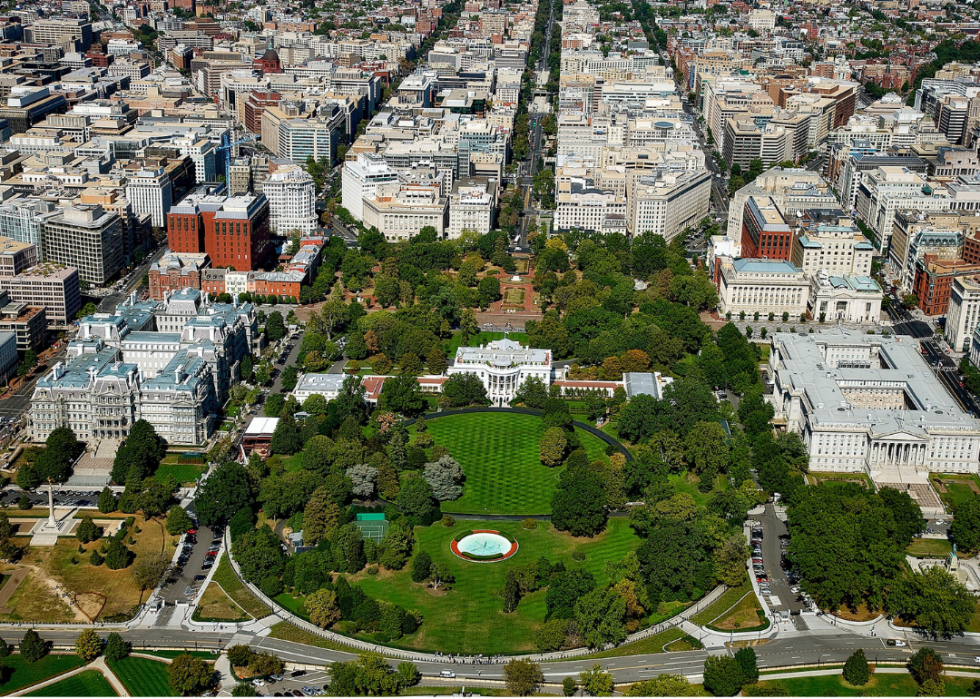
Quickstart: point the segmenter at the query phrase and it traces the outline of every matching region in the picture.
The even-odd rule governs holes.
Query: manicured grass
[[[280,457],[285,471],[290,472],[302,470],[302,452],[292,455]]]
[[[807,476],[807,484],[816,485],[823,483],[857,483],[873,491],[875,490],[874,485],[869,476],[865,474],[845,474],[830,472],[810,472]]]
[[[942,539],[919,538],[914,540],[907,548],[906,551],[909,555],[926,558],[941,557],[947,557],[951,552],[951,544],[948,540]]]
[[[276,624],[270,627],[269,637],[303,644],[321,648],[342,651],[353,652],[351,648],[322,637],[300,628],[288,622],[283,621]]]
[[[270,614],[271,610],[251,593],[237,577],[226,556],[222,557],[217,569],[212,577],[213,581],[218,583],[228,596],[247,612],[257,619],[262,618]]]
[[[665,646],[673,645],[688,635],[681,628],[671,628],[642,640],[622,645],[616,648],[579,657],[579,659],[594,659],[615,657],[620,656],[641,655],[666,652]]]
[[[834,675],[793,678],[760,682],[759,684],[766,687],[778,687],[784,690],[787,696],[917,696],[918,686],[909,674],[874,674],[868,684],[861,687],[856,687],[845,682],[841,675]],[[947,677],[945,681],[946,696],[966,696],[967,691],[973,684],[973,678]],[[752,696],[751,687],[746,687],[746,694]]]
[[[748,593],[752,591],[752,586],[747,578],[739,588],[731,588],[725,591],[717,600],[707,607],[692,616],[691,621],[697,625],[702,626],[714,622],[722,617]]]
[[[209,651],[197,651],[189,650],[185,651],[155,650],[139,650],[135,652],[142,654],[155,656],[168,659],[172,659],[184,654],[189,654],[194,657],[209,660],[213,660],[216,654]]]
[[[168,476],[172,476],[178,483],[193,483],[206,470],[206,465],[189,464],[185,463],[167,462],[160,464],[155,474],[158,479]]]
[[[168,665],[161,661],[157,661],[144,658],[128,657],[118,661],[108,661],[109,667],[126,688],[130,695],[141,697],[168,696],[176,696],[169,686],[169,680],[167,672]]]
[[[400,572],[384,571],[374,577],[362,574],[350,578],[351,582],[359,584],[367,595],[422,613],[425,621],[416,633],[392,645],[411,649],[466,654],[514,653],[534,650],[534,633],[544,622],[546,613],[545,590],[536,591],[524,597],[515,613],[504,615],[502,594],[507,570],[545,557],[553,563],[561,561],[569,568],[584,568],[594,575],[599,585],[607,585],[606,562],[620,560],[641,544],[624,518],[610,519],[606,532],[593,539],[578,539],[556,531],[543,521],[536,530],[524,530],[519,522],[459,521],[450,529],[438,524],[416,530],[417,551],[427,551],[435,564],[446,564],[452,571],[457,581],[453,590],[435,592],[421,584],[411,583],[410,565]],[[493,529],[506,533],[518,541],[520,549],[512,558],[497,563],[479,563],[464,561],[451,552],[449,546],[455,536],[472,529]],[[670,607],[647,620],[654,623],[677,612],[676,607]],[[575,562],[571,556],[576,552],[585,554],[584,562]],[[301,600],[289,598],[290,605],[298,610]]]
[[[50,654],[35,663],[29,663],[18,654],[12,654],[2,661],[8,668],[9,678],[6,683],[0,685],[0,693],[8,695],[13,692],[49,679],[79,667],[85,663],[74,654],[56,655]]]
[[[450,416],[428,421],[428,428],[437,445],[445,446],[463,468],[466,479],[462,496],[458,500],[442,502],[442,510],[448,513],[525,515],[550,514],[551,500],[562,469],[545,467],[539,460],[539,440],[546,430],[540,417],[513,413],[471,413]],[[599,439],[578,429],[577,434],[590,459],[604,458],[606,445]]]
[[[941,497],[948,508],[955,509],[957,506],[964,505],[971,500],[977,497],[971,488],[968,483],[951,482],[947,481],[942,484],[948,492],[941,494]]]
[[[101,672],[94,670],[86,670],[63,680],[27,694],[26,696],[51,697],[112,697],[117,696],[109,682]]]
[[[193,615],[193,620],[198,621],[235,622],[251,620],[251,616],[245,612],[215,583],[211,582],[205,590]]]
[[[721,617],[710,624],[711,628],[726,631],[734,631],[756,629],[762,626],[768,626],[768,622],[754,593],[749,591],[735,606]]]

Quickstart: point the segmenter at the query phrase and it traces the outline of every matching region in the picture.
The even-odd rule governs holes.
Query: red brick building
[[[171,251],[178,253],[207,253],[213,267],[230,267],[239,271],[247,271],[258,268],[265,260],[270,250],[269,229],[269,205],[265,195],[229,197],[216,192],[219,187],[200,187],[171,208],[167,218],[168,245]]]
[[[202,253],[182,255],[172,252],[151,265],[148,273],[149,285],[149,298],[156,300],[162,300],[168,292],[173,292],[185,288],[202,289],[202,274],[204,270],[210,263],[206,255]]]
[[[263,56],[253,61],[253,70],[259,70],[264,74],[278,74],[283,73],[282,65],[279,57],[276,51],[270,48],[266,50]]]
[[[927,254],[918,262],[912,292],[918,299],[918,307],[928,316],[944,315],[948,309],[953,279],[959,276],[972,276],[980,272],[980,265],[961,259],[941,260],[934,254]]]
[[[764,196],[749,196],[744,206],[741,245],[742,243],[742,258],[767,258],[771,260],[790,260],[793,237],[792,228],[786,224],[771,198]]]
[[[265,107],[272,106],[277,106],[281,100],[281,95],[274,91],[252,90],[246,99],[244,109],[245,127],[250,133],[257,134],[261,134],[262,122],[262,117]]]

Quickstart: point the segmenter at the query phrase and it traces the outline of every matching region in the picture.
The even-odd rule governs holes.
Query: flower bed
[[[494,562],[507,559],[513,556],[517,551],[519,547],[518,542],[508,535],[495,530],[473,530],[463,532],[456,536],[451,543],[451,549],[453,553],[459,557],[472,562]],[[464,538],[478,534],[491,534],[504,538],[511,544],[509,550],[487,555],[480,555],[471,553],[460,549],[459,544]]]

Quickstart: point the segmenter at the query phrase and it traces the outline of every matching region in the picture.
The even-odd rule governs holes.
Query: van
[[[449,678],[451,679],[456,677],[455,672],[451,670],[443,670],[439,673],[441,678]]]

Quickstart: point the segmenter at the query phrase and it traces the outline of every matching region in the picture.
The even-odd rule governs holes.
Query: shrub
[[[441,522],[445,527],[449,528],[455,525],[456,521],[451,515],[446,514],[442,517]]]
[[[535,518],[527,518],[522,521],[521,525],[523,529],[530,530],[535,530],[537,527],[537,522]]]
[[[843,678],[850,684],[856,686],[862,686],[868,683],[870,676],[869,667],[863,649],[859,649],[852,654],[847,660],[843,669]]]

